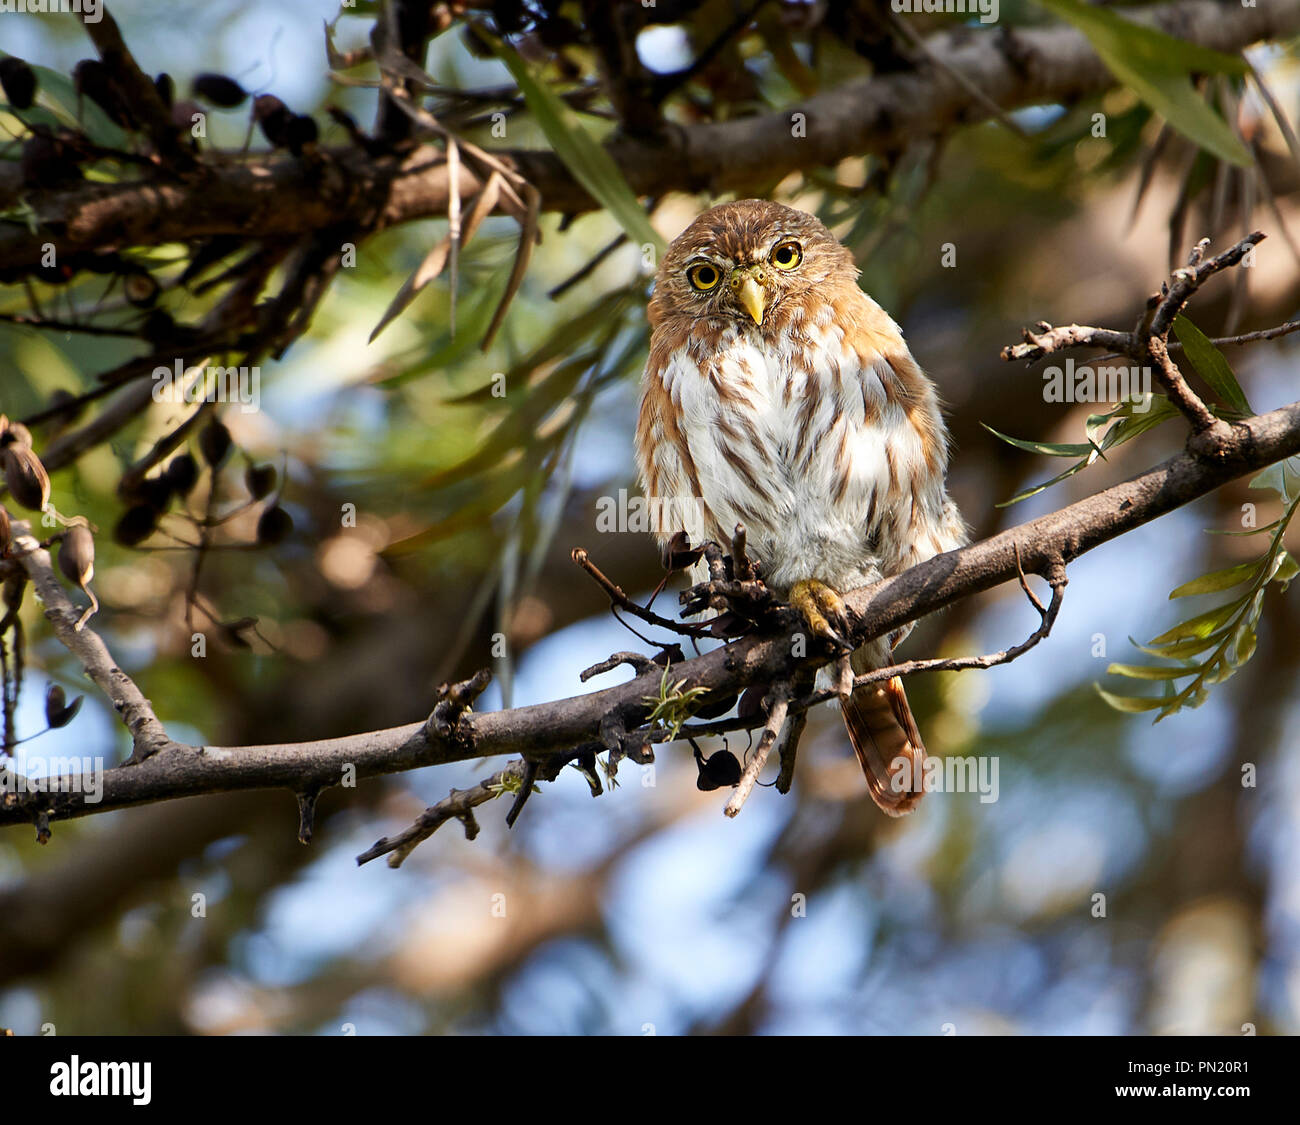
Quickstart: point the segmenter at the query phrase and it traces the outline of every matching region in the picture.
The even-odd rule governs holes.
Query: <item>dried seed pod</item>
[[[731,611],[723,611],[709,621],[708,625],[711,635],[721,638],[729,638],[742,636],[751,631],[754,623]]]
[[[164,474],[173,492],[177,495],[182,497],[188,495],[197,483],[198,475],[198,469],[197,462],[191,454],[183,453],[174,458],[168,465]]]
[[[769,689],[769,685],[763,684],[755,684],[745,689],[740,698],[737,713],[739,717],[748,719],[759,716],[762,712],[762,702]]]
[[[136,481],[123,492],[124,498],[134,504],[147,505],[160,515],[167,510],[173,494],[173,486],[165,473]]]
[[[228,428],[217,419],[211,419],[200,432],[198,442],[202,454],[206,462],[215,469],[221,465],[229,453],[233,442]]]
[[[679,644],[675,643],[661,647],[660,651],[652,658],[652,662],[661,667],[682,663],[686,658]]]
[[[0,446],[14,445],[30,449],[32,445],[32,436],[29,429],[21,422],[4,420],[0,415]]]
[[[274,466],[268,465],[257,466],[249,464],[245,472],[245,485],[251,495],[256,499],[263,499],[270,494],[274,488],[278,478],[277,472]]]
[[[32,106],[37,84],[35,73],[27,62],[15,56],[9,56],[0,61],[0,87],[3,91],[8,102],[14,109],[25,110]]]
[[[19,444],[12,444],[4,447],[1,454],[4,464],[6,485],[16,502],[27,509],[39,512],[44,510],[50,499],[50,481],[44,466],[30,448]]]
[[[147,341],[157,346],[163,346],[175,338],[177,330],[176,322],[169,312],[163,309],[155,308],[149,312],[145,318],[141,327],[141,333]]]
[[[273,147],[280,148],[287,147],[289,142],[290,126],[294,116],[285,104],[276,96],[269,94],[261,94],[254,99],[252,115],[266,138]]]
[[[67,529],[59,544],[58,565],[61,572],[69,581],[83,588],[92,580],[94,572],[94,544],[93,537],[88,527],[78,524]]]
[[[247,91],[236,81],[222,74],[206,72],[196,76],[192,83],[192,91],[195,96],[221,108],[234,108],[242,104],[248,96]]]
[[[134,547],[146,539],[156,530],[158,515],[157,510],[146,504],[138,504],[128,509],[120,518],[114,529],[113,536],[115,541],[125,546]]]
[[[83,178],[79,166],[79,157],[70,145],[44,128],[39,129],[33,128],[32,134],[23,144],[20,166],[24,186],[31,188],[57,189],[79,183]]]
[[[66,703],[66,694],[61,685],[52,684],[47,691],[45,702],[45,713],[48,726],[55,729],[68,725],[80,710],[84,698],[81,694],[75,698],[70,705]]]
[[[172,109],[174,102],[174,81],[167,72],[161,72],[154,78],[154,85],[160,99],[168,110]]]
[[[133,117],[108,66],[98,59],[84,59],[77,63],[72,72],[74,86],[79,97],[85,97],[92,101],[116,124],[124,128],[131,128]]]
[[[357,124],[354,118],[344,110],[336,106],[329,106],[326,111],[333,120],[344,128],[353,144],[364,150],[368,155],[375,156],[381,155],[387,147],[385,142],[368,136]]]
[[[301,156],[305,147],[313,144],[318,140],[319,131],[314,119],[306,115],[296,115],[290,118],[287,134],[287,146],[294,156]]]
[[[61,573],[71,582],[77,585],[90,599],[90,604],[75,625],[75,630],[80,630],[88,619],[98,610],[97,598],[89,586],[94,574],[94,540],[89,528],[82,524],[75,524],[66,531],[59,545],[58,564]]]
[[[273,505],[262,512],[257,524],[257,542],[263,546],[271,546],[279,544],[291,534],[293,527],[293,522],[288,512],[278,505]]]
[[[719,750],[707,759],[703,758],[701,751],[696,746],[694,754],[698,769],[697,788],[703,791],[710,791],[725,787],[733,787],[738,784],[741,776],[740,765],[734,754],[727,750]]]
[[[688,536],[684,530],[674,533],[669,543],[660,551],[664,568],[672,572],[688,568],[702,558],[704,553],[704,547],[692,548]]]
[[[738,694],[734,692],[728,693],[724,692],[719,694],[716,701],[708,697],[697,707],[693,714],[694,719],[716,719],[726,714],[737,702]]]
[[[149,272],[142,270],[129,272],[124,279],[124,288],[126,297],[129,303],[138,308],[149,308],[154,304],[160,291],[160,285]]]
[[[118,274],[128,268],[127,261],[118,253],[93,253],[79,257],[79,263],[81,267],[90,272],[101,275]]]
[[[12,576],[6,579],[0,592],[0,598],[8,611],[16,614],[21,607],[24,594],[27,588],[26,574]]]

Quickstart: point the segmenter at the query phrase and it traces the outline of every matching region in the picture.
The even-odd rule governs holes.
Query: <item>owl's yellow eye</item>
[[[777,245],[773,250],[770,256],[771,263],[781,270],[793,270],[802,262],[802,249],[797,241],[787,241]]]
[[[687,272],[688,279],[693,288],[701,292],[706,292],[716,287],[721,279],[721,274],[715,266],[707,262],[700,262],[690,267]]]

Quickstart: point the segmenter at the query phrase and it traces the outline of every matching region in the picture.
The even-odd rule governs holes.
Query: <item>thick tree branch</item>
[[[1112,88],[1114,79],[1081,33],[1064,26],[1008,30],[963,28],[937,33],[927,40],[928,53],[943,64],[856,80],[773,113],[672,129],[652,141],[620,138],[607,147],[637,193],[656,196],[670,190],[725,192],[797,170],[832,165],[849,156],[893,153],[916,140],[990,118],[994,105],[1004,111],[1037,104],[1074,101]],[[323,164],[308,166],[298,159],[267,158],[247,163],[204,161],[201,184],[144,182],[88,183],[67,190],[42,193],[34,202],[43,228],[33,232],[18,224],[0,232],[0,269],[35,266],[52,230],[62,253],[112,246],[148,246],[225,234],[276,239],[352,222],[375,229],[446,214],[450,196],[446,157],[441,148],[423,146],[403,158],[371,157],[356,147],[328,151]],[[1186,41],[1228,52],[1300,31],[1300,0],[1260,0],[1252,7],[1206,0],[1185,0],[1127,13]],[[542,209],[573,214],[598,206],[553,153],[518,149],[492,152],[540,192]],[[471,199],[484,185],[486,173],[460,161],[457,171],[460,199]],[[0,165],[0,207],[17,200],[23,188],[17,167]],[[988,101],[975,101],[955,73],[983,91]],[[802,114],[803,130],[792,129],[795,114]]]
[[[591,694],[499,712],[462,712],[442,735],[427,721],[339,738],[311,742],[245,747],[192,747],[171,742],[141,764],[114,768],[104,773],[102,799],[92,805],[78,792],[8,794],[0,811],[0,824],[32,823],[42,816],[52,821],[173,798],[244,789],[279,787],[298,793],[424,766],[502,755],[521,755],[533,759],[572,755],[576,747],[599,741],[612,716],[630,731],[646,719],[663,670],[656,666],[626,683]],[[1080,555],[1203,496],[1230,481],[1300,452],[1300,402],[1228,426],[1226,438],[1213,447],[1181,453],[1130,479],[1062,509],[956,551],[943,554],[873,586],[848,593],[845,600],[854,618],[853,641],[859,645],[952,603],[1026,574],[1049,574]],[[793,658],[790,633],[802,627],[791,610],[785,631],[746,638],[674,666],[675,675],[720,694],[790,678],[825,661],[825,657]],[[71,611],[59,609],[56,625]],[[105,654],[106,668],[116,668]]]

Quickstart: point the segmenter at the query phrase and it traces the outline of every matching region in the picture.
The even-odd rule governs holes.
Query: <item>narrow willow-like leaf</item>
[[[1143,698],[1118,695],[1107,691],[1099,686],[1094,685],[1095,689],[1100,697],[1110,706],[1117,711],[1128,713],[1137,713],[1155,710],[1165,706],[1166,700],[1162,698]]]
[[[1234,410],[1244,415],[1249,415],[1253,412],[1243,391],[1225,356],[1185,315],[1181,314],[1174,320],[1174,330],[1187,356],[1196,370],[1222,401]]]
[[[650,244],[661,257],[664,245],[617,165],[605,150],[587,131],[567,104],[547,86],[536,79],[525,61],[508,44],[497,44],[495,50],[510,71],[531,112],[557,154],[575,178],[620,224],[638,245]]]
[[[1086,456],[1094,451],[1091,443],[1054,443],[1013,438],[1002,433],[985,423],[980,424],[1001,440],[1017,448],[1033,453],[1063,457],[1075,457]]]
[[[1121,663],[1111,663],[1107,669],[1107,673],[1141,680],[1171,680],[1196,674],[1196,667],[1179,667],[1148,665],[1136,665]]]
[[[1143,645],[1130,638],[1131,643],[1140,651],[1156,657],[1176,659],[1186,659],[1214,647],[1228,635],[1227,628],[1218,630],[1205,636],[1196,636],[1183,640]]]
[[[1203,575],[1177,587],[1169,595],[1170,599],[1222,591],[1237,586],[1260,573],[1261,565],[1257,559]]]
[[[1228,621],[1246,604],[1248,597],[1244,597],[1213,608],[1181,622],[1153,639],[1152,644],[1159,645],[1173,642],[1186,638],[1205,638]]]
[[[1078,0],[1037,0],[1040,5],[1068,21],[1085,34],[1110,71],[1178,131],[1205,150],[1226,161],[1244,167],[1251,165],[1251,154],[1220,115],[1196,91],[1190,78],[1193,73],[1245,74],[1247,69],[1244,60],[1169,36],[1153,28],[1123,18],[1106,9],[1085,4]]]

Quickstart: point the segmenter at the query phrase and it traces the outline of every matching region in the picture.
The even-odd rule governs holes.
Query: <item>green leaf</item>
[[[1167,701],[1163,698],[1145,698],[1122,696],[1109,692],[1097,685],[1093,685],[1100,697],[1110,706],[1117,711],[1128,713],[1137,713],[1155,710],[1164,706]]]
[[[1120,663],[1111,663],[1107,669],[1107,673],[1131,678],[1147,680],[1171,680],[1197,673],[1195,668],[1148,665],[1136,665]]]
[[[1053,443],[1013,438],[998,431],[985,423],[980,423],[984,428],[1005,442],[1015,447],[1026,451],[1050,456],[1073,457],[1087,456],[1095,450],[1091,443]]]
[[[1159,645],[1169,643],[1186,638],[1205,638],[1226,623],[1248,600],[1248,596],[1213,608],[1182,622],[1153,639],[1152,644]]]
[[[1176,129],[1205,150],[1226,161],[1243,167],[1251,165],[1251,155],[1229,126],[1194,89],[1190,77],[1192,73],[1245,74],[1247,69],[1242,59],[1174,38],[1146,25],[1127,20],[1106,9],[1087,5],[1078,0],[1038,0],[1039,4],[1075,26],[1085,34],[1109,70]]]
[[[1237,635],[1234,639],[1235,651],[1233,658],[1233,666],[1239,666],[1250,660],[1256,650],[1257,638],[1255,630],[1248,625],[1240,628]]]
[[[37,102],[48,107],[68,125],[78,125],[78,97],[72,80],[66,75],[42,66],[32,66],[38,80]],[[129,140],[126,133],[109,118],[99,106],[88,98],[81,98],[80,103],[80,128],[93,142],[101,147],[122,150],[129,148]]]
[[[1229,630],[1225,627],[1203,636],[1193,636],[1187,639],[1165,642],[1152,642],[1148,645],[1143,645],[1130,638],[1131,643],[1142,652],[1155,657],[1175,659],[1184,659],[1198,654],[1217,645],[1228,636]]]
[[[1007,507],[1022,500],[1026,499],[1079,472],[1091,463],[1091,458],[1084,458],[1051,479],[1026,488],[1009,499],[994,505],[999,508]]]
[[[1269,580],[1278,583],[1285,592],[1290,583],[1300,572],[1300,565],[1290,553],[1284,550],[1279,557],[1272,574]]]
[[[1170,599],[1209,593],[1230,589],[1248,580],[1259,572],[1260,564],[1257,559],[1203,575],[1176,588],[1169,595]]]
[[[1185,315],[1181,314],[1175,320],[1173,327],[1178,338],[1195,369],[1225,404],[1244,415],[1249,415],[1253,412],[1228,362],[1219,350]]]
[[[1248,485],[1252,489],[1276,491],[1285,502],[1291,502],[1294,498],[1291,490],[1300,479],[1291,464],[1290,460],[1286,459],[1269,466],[1251,479]]]
[[[1102,449],[1106,450],[1123,444],[1170,419],[1178,416],[1178,411],[1164,395],[1151,394],[1149,408],[1140,412],[1135,409],[1133,403],[1124,404],[1126,411],[1108,430],[1101,444]]]
[[[585,129],[569,106],[547,86],[536,79],[523,59],[507,44],[497,43],[495,51],[510,71],[531,112],[557,154],[575,178],[620,224],[631,239],[639,245],[651,244],[661,256],[665,244],[649,221],[635,194],[611,156]]]

